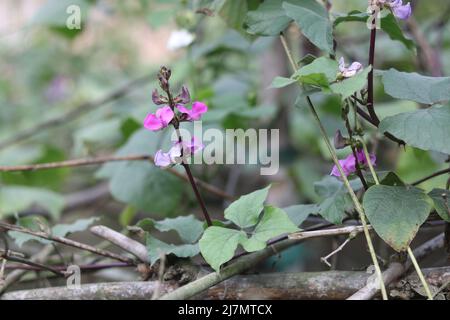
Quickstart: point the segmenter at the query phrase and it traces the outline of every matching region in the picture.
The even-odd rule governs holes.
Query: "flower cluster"
[[[208,108],[206,104],[198,101],[193,102],[190,109],[185,106],[191,102],[189,90],[184,85],[181,90],[181,93],[174,98],[172,98],[169,85],[169,79],[171,75],[170,69],[162,67],[158,75],[161,88],[166,92],[167,96],[160,95],[156,88],[152,94],[152,100],[157,105],[164,105],[158,108],[154,114],[148,114],[144,121],[144,126],[147,130],[154,131],[162,130],[171,124],[176,129],[178,129],[180,122],[200,120],[203,114],[207,112]],[[162,167],[166,167],[186,161],[188,157],[192,155],[204,147],[194,136],[190,142],[182,141],[180,136],[179,141],[175,142],[169,151],[165,152],[158,150],[155,155],[155,165]]]
[[[375,3],[377,5],[381,8],[385,7],[386,8],[391,10],[396,17],[402,20],[406,20],[411,16],[412,12],[412,10],[410,2],[404,5],[402,0],[376,0]]]
[[[364,167],[368,167],[368,160],[362,150],[358,150],[356,153],[356,159],[353,153],[349,155],[344,159],[343,160],[339,160],[339,162],[346,176],[347,176],[355,172],[356,172],[357,168],[356,165],[358,161],[358,164]],[[340,174],[338,169],[336,165],[332,167],[331,175],[335,176],[340,177]],[[376,165],[376,156],[372,154],[371,154],[369,159],[370,163],[374,166]]]
[[[339,67],[340,75],[345,78],[349,78],[352,77],[362,70],[363,68],[362,64],[358,62],[353,62],[350,66],[346,67],[344,58],[342,56],[339,61]]]

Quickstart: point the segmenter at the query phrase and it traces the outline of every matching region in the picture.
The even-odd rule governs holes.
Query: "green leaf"
[[[250,238],[264,243],[268,240],[286,233],[294,232],[299,230],[295,224],[291,221],[285,211],[282,210],[282,209],[271,206],[266,206],[264,213],[260,221],[253,232],[253,236]]]
[[[383,74],[382,80],[384,87],[386,93],[394,98],[406,100],[410,100],[425,104],[433,104],[445,101],[450,100],[450,77],[430,77],[421,75],[417,73],[413,73],[401,72],[394,69],[391,69]]]
[[[198,244],[185,244],[179,245],[169,244],[159,240],[147,234],[146,239],[146,245],[148,252],[149,259],[151,264],[152,265],[161,258],[162,255],[166,255],[173,254],[178,257],[183,258],[187,258],[195,256],[199,253],[199,248]]]
[[[398,41],[404,44],[406,48],[407,48],[412,51],[415,52],[416,48],[414,41],[405,37],[399,25],[397,20],[392,13],[391,13],[386,16],[382,18],[380,22],[382,30],[387,33],[390,38],[395,41]]]
[[[241,228],[245,228],[253,226],[258,222],[258,218],[264,206],[264,202],[267,197],[270,185],[263,189],[258,190],[246,195],[242,196],[237,200],[230,204],[228,208],[225,210],[224,215],[226,219],[230,220]]]
[[[449,190],[441,189],[433,189],[432,191],[428,193],[428,194],[434,202],[434,206],[437,212],[442,219],[448,222],[450,222],[450,192]]]
[[[303,205],[305,204],[301,204],[299,205],[295,205],[284,208],[283,209],[287,214],[290,219],[296,226],[300,226],[307,218],[310,214],[318,213],[320,209],[318,205],[316,204],[311,204]]]
[[[379,236],[394,249],[397,251],[405,251],[414,238],[419,228],[426,220],[430,212],[432,205],[432,200],[420,189],[412,187],[390,186],[377,185],[369,188],[364,196],[363,203],[366,215],[371,224]]]
[[[299,78],[302,82],[302,79],[313,74],[323,74],[327,83],[327,87],[329,82],[335,81],[339,70],[338,64],[336,60],[331,59],[327,57],[320,57],[296,71],[292,76],[292,78]]]
[[[163,220],[159,221],[150,218],[146,218],[138,222],[136,226],[146,231],[150,231],[154,228],[162,232],[172,231],[176,231],[179,236],[180,236],[181,240],[187,243],[193,243],[197,241],[203,232],[203,223],[197,219],[192,215],[186,216],[181,216],[174,218],[167,218]]]
[[[213,226],[206,229],[202,237],[199,241],[200,252],[206,261],[215,271],[219,272],[221,265],[232,258],[237,247],[242,238],[246,236],[244,232],[236,230],[220,227]]]
[[[405,37],[395,17],[390,13],[389,14],[381,18],[380,23],[381,28],[392,40],[402,42],[405,46],[405,47],[414,52],[416,51],[416,45],[412,40]],[[369,14],[364,12],[356,11],[352,11],[346,15],[338,17],[334,22],[335,27],[344,22],[350,22],[354,21],[366,23],[369,18]]]
[[[60,195],[54,192],[44,189],[29,187],[8,185],[0,187],[0,217],[22,211],[34,205],[36,205],[49,211],[53,218],[57,219],[65,203],[64,198]]]
[[[296,80],[294,79],[282,77],[276,76],[278,77],[275,77],[271,84],[271,87],[274,88],[282,88],[290,85],[296,82]]]
[[[250,11],[247,14],[246,18],[245,23],[247,27],[247,32],[251,34],[266,36],[278,36],[289,24],[293,20],[289,17],[286,14],[282,7],[282,1],[276,0],[267,0],[262,3],[259,6],[256,10]]]
[[[317,194],[323,198],[325,198],[319,205],[319,214],[328,221],[334,224],[341,224],[346,214],[345,212],[353,208],[353,203],[345,187],[342,182],[335,178],[330,176],[328,176],[318,182],[314,183],[314,187]],[[360,185],[353,179],[352,184],[353,189],[356,190],[360,188]]]
[[[119,219],[119,221],[122,227],[126,227],[130,225],[132,221],[135,217],[138,212],[137,209],[132,206],[128,205],[129,206],[126,206],[120,214]]]
[[[285,11],[285,14],[294,20],[298,25],[303,33],[310,41],[320,49],[330,53],[333,53],[333,39],[331,23],[330,23],[327,10],[315,0],[305,0],[298,2],[295,5],[287,2],[283,2],[282,6]]]
[[[403,140],[409,145],[425,150],[431,150],[440,152],[450,154],[450,143],[447,141],[450,136],[450,106],[439,106],[437,105],[429,108],[403,113],[383,119],[379,128],[380,132],[389,132],[398,138]]]
[[[367,77],[372,67],[369,66],[359,73],[352,77],[336,83],[333,83],[330,87],[332,91],[337,94],[340,94],[343,100],[349,97],[356,92],[360,91],[366,86],[367,82]]]
[[[60,237],[65,237],[69,234],[86,230],[86,229],[100,218],[97,217],[93,217],[85,219],[80,219],[70,224],[58,224],[53,227],[52,227],[51,231],[52,235]]]

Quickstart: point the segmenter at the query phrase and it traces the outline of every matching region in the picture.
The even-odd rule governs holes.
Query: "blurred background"
[[[329,176],[332,162],[308,111],[301,101],[296,103],[297,89],[293,87],[279,90],[269,88],[274,76],[289,76],[291,72],[278,38],[249,36],[242,28],[243,12],[256,8],[260,1],[200,0],[132,0],[128,1],[98,0],[7,0],[0,3],[0,165],[32,164],[106,155],[153,154],[160,147],[167,148],[169,141],[168,133],[153,133],[141,129],[146,114],[157,109],[151,99],[151,90],[157,87],[156,74],[161,64],[172,68],[174,89],[187,84],[194,99],[206,102],[210,110],[203,119],[203,128],[280,128],[280,170],[275,176],[259,176],[259,166],[195,165],[193,169],[196,176],[237,197],[273,182],[268,202],[280,207],[320,202],[322,198],[315,192],[315,183]],[[202,217],[189,186],[169,173],[158,169],[148,163],[136,162],[40,171],[0,173],[0,219],[13,220],[37,214],[45,217],[50,225],[94,216],[101,217],[100,223],[120,230],[145,217],[160,219],[190,214]],[[450,74],[450,0],[440,1],[413,1],[414,19],[402,24],[407,35],[420,43],[417,53],[379,31],[375,69],[395,69],[437,76]],[[403,149],[372,134],[379,170],[393,170],[408,183],[447,166],[444,156],[408,147]],[[311,240],[306,245],[297,246],[270,260],[260,269],[266,271],[317,271],[330,269],[319,260],[346,238]],[[338,56],[367,65],[369,31],[360,24],[346,23],[336,29]],[[332,267],[341,270],[361,270],[371,263],[361,236],[347,246],[332,262]],[[340,99],[334,96],[316,95],[314,99],[331,140],[337,129],[344,130],[340,115]],[[380,118],[418,108],[415,102],[393,100],[384,94],[382,85],[376,83],[376,107]],[[286,33],[297,59],[309,54],[321,54],[293,27]],[[365,12],[368,2],[364,0],[334,0],[332,14],[345,13],[355,9]],[[216,196],[203,192],[214,218],[223,220],[223,209],[230,203]],[[110,270],[97,273],[95,279],[126,279],[140,276],[131,270]],[[70,30],[66,26],[69,5],[80,7],[81,28]],[[415,240],[419,243],[442,231],[441,227],[430,226]],[[426,189],[445,185],[446,175],[420,185]],[[75,234],[73,238],[98,244],[98,239],[86,232]],[[168,232],[155,235],[165,242],[177,243],[176,235]],[[387,260],[391,251],[377,240],[378,251]],[[431,257],[423,264],[436,266],[444,262]],[[37,244],[29,242],[23,250],[34,252]],[[424,54],[431,53],[434,64],[426,64]],[[321,221],[313,216],[305,223],[305,227]],[[420,45],[425,42],[429,45],[428,52]],[[113,95],[125,87],[125,94]]]

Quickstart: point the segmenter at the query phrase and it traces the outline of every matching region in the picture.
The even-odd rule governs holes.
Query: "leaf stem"
[[[328,138],[328,136],[309,96],[306,97],[309,107],[314,118],[315,119],[332,158],[339,172],[345,186],[348,191],[357,211],[359,215],[364,229],[364,233],[370,253],[375,269],[377,276],[380,281],[380,286],[382,294],[384,300],[387,300],[387,294],[381,271],[369,232],[365,215],[364,210],[350,184],[340,164],[336,154]],[[295,72],[298,68],[298,66],[293,59],[288,46],[282,34],[280,34],[281,42]]]

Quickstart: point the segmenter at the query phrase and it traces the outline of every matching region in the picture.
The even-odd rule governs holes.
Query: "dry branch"
[[[193,297],[197,299],[343,299],[365,284],[371,275],[365,272],[341,271],[328,271],[324,272],[282,273],[237,276],[209,289],[202,294]],[[158,280],[148,282],[123,282],[88,284],[83,285],[78,289],[70,289],[61,287],[16,291],[5,294],[2,298],[6,300],[49,299],[81,300],[94,299],[150,299],[158,286]],[[429,283],[438,287],[450,281],[450,267],[424,269],[423,271]],[[162,283],[160,287],[161,293],[166,293],[175,289],[176,285],[168,283]],[[419,281],[414,273],[406,278],[406,283]],[[400,282],[395,288],[401,288]]]
[[[411,262],[409,259],[403,264],[398,262],[394,262],[390,264],[388,268],[383,273],[384,284],[388,285],[406,273],[411,266]],[[444,235],[443,233],[426,242],[414,250],[414,254],[417,260],[423,259],[425,257],[430,253],[444,246]],[[368,300],[373,298],[379,291],[379,287],[377,279],[373,279],[376,281],[371,281],[361,289],[357,292],[348,298],[348,300]]]

